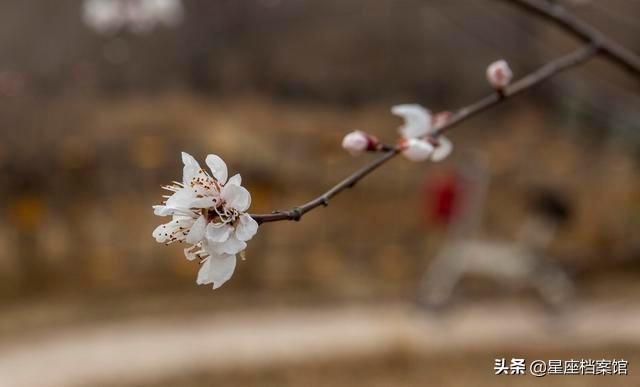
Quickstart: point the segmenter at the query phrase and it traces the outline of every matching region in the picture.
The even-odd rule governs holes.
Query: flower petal
[[[401,117],[405,120],[405,124],[399,128],[401,135],[406,139],[417,138],[422,137],[430,133],[432,119],[431,114],[428,110],[417,104],[405,104],[393,106],[391,110],[393,114]]]
[[[211,256],[211,269],[210,278],[213,283],[213,289],[216,289],[220,287],[231,278],[235,270],[237,260],[235,255],[229,255],[225,254],[220,256]]]
[[[187,260],[192,261],[198,258],[197,252],[200,247],[197,245],[195,245],[184,249],[184,253]]]
[[[209,223],[206,227],[206,238],[208,242],[213,243],[221,243],[227,241],[233,230],[231,226],[224,224],[219,224]]]
[[[435,148],[431,156],[431,161],[438,162],[443,160],[452,152],[453,146],[452,142],[447,138],[441,135],[438,139],[439,144]]]
[[[189,188],[182,188],[174,193],[167,199],[166,203],[166,207],[177,209],[187,209],[191,208],[191,203],[196,199],[196,195],[195,191]]]
[[[171,211],[175,212],[188,213],[191,208],[209,208],[215,206],[216,199],[212,196],[204,196],[188,186],[177,191],[168,198],[165,206],[169,209],[164,210],[159,208],[158,212],[169,213]]]
[[[236,254],[246,249],[247,245],[246,242],[239,240],[233,235],[224,242],[220,243],[213,243],[206,245],[211,251],[207,250],[211,255],[222,254]]]
[[[213,282],[211,278],[210,280],[211,263],[211,259],[209,256],[202,264],[199,270],[196,282],[199,285],[205,285]]]
[[[227,206],[236,210],[240,212],[244,212],[250,207],[251,201],[251,197],[249,192],[243,187],[235,185],[230,185],[228,184],[223,187],[221,194],[221,197],[225,202]]]
[[[236,225],[235,235],[238,240],[245,242],[250,240],[257,232],[259,225],[251,216],[247,214],[242,214],[239,218],[237,226]]]
[[[241,175],[239,174],[237,174],[233,176],[228,180],[227,185],[234,185],[241,186],[242,180]]]
[[[234,272],[236,265],[236,256],[232,255],[222,254],[223,255],[210,256],[202,266],[198,274],[197,284],[208,284],[213,283],[213,289],[217,289],[230,279]]]
[[[169,216],[174,214],[176,209],[168,207],[164,205],[156,205],[154,206],[153,207],[154,211],[154,215],[159,216]]]
[[[169,236],[167,230],[167,225],[169,224],[162,224],[155,228],[153,232],[152,233],[153,238],[159,243],[164,243],[168,241],[169,240]]]
[[[220,157],[216,155],[211,154],[206,157],[206,164],[211,169],[212,175],[219,183],[224,184],[227,182],[228,172],[226,164]]]
[[[183,170],[183,182],[187,187],[191,183],[193,179],[197,177],[201,172],[201,168],[198,162],[192,156],[185,152],[182,152],[182,160],[184,165]]]
[[[174,215],[172,221],[168,222],[169,223],[159,225],[152,233],[152,235],[158,243],[165,243],[170,241],[172,237],[179,237],[181,236],[179,232],[181,230],[185,230],[191,227],[193,223],[193,219],[189,217],[183,216]]]
[[[205,217],[201,215],[194,223],[186,237],[186,242],[191,244],[195,244],[201,241],[204,237],[206,227],[207,223]]]
[[[195,197],[192,201],[188,203],[189,208],[196,208],[203,209],[208,208],[215,207],[216,201],[214,197],[207,197],[199,198]]]
[[[435,148],[428,142],[423,140],[413,139],[407,140],[406,148],[402,152],[403,155],[410,160],[416,162],[427,160],[432,154]]]

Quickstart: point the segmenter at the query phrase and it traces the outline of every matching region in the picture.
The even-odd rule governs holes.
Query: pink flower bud
[[[488,66],[487,71],[487,78],[492,87],[498,90],[502,90],[503,89],[510,84],[513,76],[512,72],[508,64],[505,60],[500,60],[495,62]]]
[[[434,146],[426,141],[412,138],[407,140],[402,141],[401,145],[402,153],[408,159],[415,162],[424,161],[430,158],[434,150]]]
[[[437,129],[443,126],[448,123],[453,115],[454,114],[448,111],[444,111],[436,114],[432,117],[432,127],[436,129]]]
[[[374,150],[378,144],[378,140],[374,137],[364,132],[360,131],[353,131],[345,136],[342,142],[342,147],[350,153],[355,156],[360,154],[368,150]]]

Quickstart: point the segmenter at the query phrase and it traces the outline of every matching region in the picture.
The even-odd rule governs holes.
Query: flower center
[[[217,206],[207,209],[202,209],[202,215],[204,215],[208,223],[212,223],[233,224],[238,219],[239,215],[238,211],[234,209],[225,207],[225,203],[221,201]]]

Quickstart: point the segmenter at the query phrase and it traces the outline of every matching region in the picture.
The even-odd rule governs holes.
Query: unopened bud
[[[501,90],[508,86],[512,80],[513,74],[508,64],[505,60],[500,60],[495,62],[488,66],[487,71],[487,78],[492,87],[498,90]]]
[[[453,115],[450,111],[444,111],[436,114],[432,117],[432,127],[436,129],[437,129],[447,124],[451,119]]]
[[[360,131],[353,131],[345,136],[342,142],[342,147],[353,155],[358,155],[366,151],[371,150],[375,150],[379,143],[376,138],[364,132]]]
[[[412,161],[417,162],[424,161],[430,158],[434,150],[434,146],[428,142],[423,140],[417,139],[413,139],[403,140],[400,146],[402,150],[402,154],[407,158]]]

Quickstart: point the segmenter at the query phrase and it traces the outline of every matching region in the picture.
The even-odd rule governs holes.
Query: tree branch
[[[437,137],[467,119],[496,105],[544,81],[557,73],[585,62],[599,53],[603,53],[607,57],[636,75],[640,74],[640,57],[606,36],[587,23],[571,14],[561,5],[543,0],[502,0],[515,4],[550,21],[588,43],[588,45],[548,63],[539,69],[521,79],[505,89],[492,94],[456,112],[446,123],[435,130],[432,137]],[[322,205],[327,206],[331,198],[348,188],[352,187],[359,181],[397,155],[400,151],[393,147],[384,145],[378,150],[386,154],[366,165],[317,198],[305,204],[287,211],[277,211],[271,214],[250,215],[260,224],[270,222],[288,220],[299,221],[304,214]]]
[[[255,215],[250,215],[260,224],[270,222],[288,220],[299,221],[304,214],[320,206],[328,206],[330,199],[346,189],[351,188],[363,178],[372,172],[399,153],[394,147],[392,150],[384,150],[384,155],[371,162],[349,176],[320,196],[300,206],[294,208],[288,211],[277,211],[271,214]]]
[[[438,136],[442,134],[463,121],[528,89],[546,80],[556,74],[567,69],[583,63],[595,56],[598,52],[598,47],[594,45],[588,45],[556,59],[546,64],[537,70],[522,78],[505,89],[500,93],[494,93],[466,107],[461,109],[453,115],[447,123],[436,130],[434,135]]]
[[[436,137],[465,120],[498,104],[534,86],[556,74],[564,70],[578,65],[598,54],[598,47],[594,45],[589,45],[554,60],[516,82],[504,90],[492,94],[460,110],[452,116],[446,124],[439,127],[432,135]],[[359,181],[400,153],[397,148],[384,145],[380,150],[384,155],[374,160],[349,176],[320,196],[302,205],[287,211],[277,211],[271,214],[261,214],[251,215],[259,224],[278,221],[299,221],[304,214],[320,206],[327,206],[331,198],[343,191],[354,186]]]
[[[518,6],[539,16],[553,23],[576,36],[586,42],[598,46],[604,55],[610,59],[636,75],[640,74],[640,57],[605,35],[586,22],[575,16],[564,8],[562,5],[544,0],[501,0]]]

